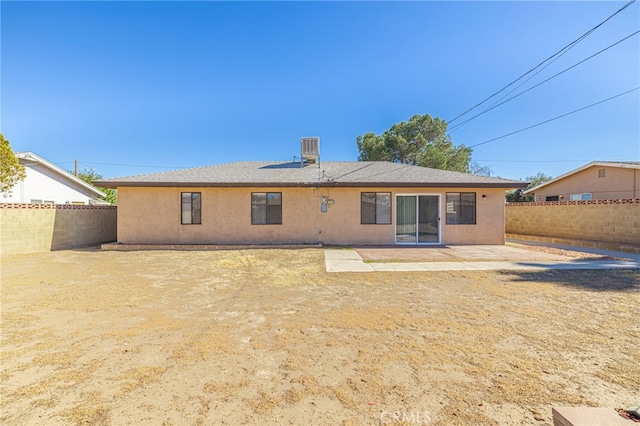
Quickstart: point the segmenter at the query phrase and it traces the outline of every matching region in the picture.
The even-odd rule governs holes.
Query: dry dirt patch
[[[1,362],[2,424],[383,424],[392,412],[421,416],[422,424],[550,424],[551,405],[625,406],[636,402],[640,389],[637,355],[640,351],[640,273],[636,271],[562,271],[517,273],[475,272],[332,274],[324,272],[322,249],[189,252],[132,252],[66,251],[2,258],[2,358]]]

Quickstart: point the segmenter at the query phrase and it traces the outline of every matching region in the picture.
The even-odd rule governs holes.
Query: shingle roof
[[[522,188],[527,184],[518,181],[474,175],[470,174],[401,164],[383,161],[381,162],[323,162],[319,164],[307,164],[303,168],[299,162],[239,162],[203,167],[117,178],[100,180],[95,183],[100,186],[111,188],[130,186],[135,187],[260,187],[270,186],[277,187],[320,186],[343,187],[472,187]]]

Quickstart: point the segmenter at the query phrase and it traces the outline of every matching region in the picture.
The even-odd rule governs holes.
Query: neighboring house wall
[[[640,171],[636,168],[606,167],[604,166],[593,166],[557,181],[535,191],[535,201],[546,201],[547,197],[561,196],[559,200],[566,201],[570,201],[571,194],[589,193],[592,200],[625,199],[640,198]],[[600,177],[600,170],[604,170],[604,177]]]
[[[640,245],[640,200],[602,201],[510,203],[506,205],[506,233],[511,234],[552,237],[576,240],[593,241],[622,244]]]
[[[24,204],[0,203],[0,255],[8,255],[74,248],[115,241],[117,236],[116,228],[117,220],[117,208],[113,206],[48,205],[40,204]]]
[[[88,192],[87,189],[44,166],[36,163],[25,164],[26,170],[26,178],[15,185],[12,190],[9,196],[0,198],[0,202],[19,203],[31,203],[33,199],[56,204],[74,203],[89,204],[90,200],[96,199],[96,195]]]
[[[152,188],[118,187],[118,242],[130,244],[244,244],[311,243],[319,242],[342,245],[355,244],[395,244],[396,194],[436,194],[440,196],[441,242],[448,244],[504,244],[504,189],[434,188],[261,188]],[[282,192],[282,225],[251,225],[251,192]],[[361,192],[392,192],[392,223],[387,225],[361,225]],[[446,192],[476,192],[476,225],[446,225]],[[180,192],[202,192],[202,225],[181,225],[180,214]],[[326,196],[334,201],[326,213],[321,212],[321,196]]]

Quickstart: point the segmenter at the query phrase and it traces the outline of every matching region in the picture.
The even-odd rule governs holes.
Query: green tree
[[[471,159],[472,149],[463,145],[454,146],[450,136],[446,133],[447,123],[443,120],[426,115],[413,115],[407,122],[396,123],[380,135],[370,132],[357,137],[360,161],[390,161],[405,164],[463,172],[471,172]]]
[[[21,164],[11,148],[9,140],[5,139],[2,133],[0,133],[0,192],[5,196],[9,195],[16,183],[26,177],[25,167]]]
[[[506,202],[531,202],[535,200],[533,195],[524,195],[523,192],[527,190],[535,187],[548,181],[552,179],[552,177],[542,172],[538,172],[536,175],[530,176],[525,178],[524,181],[530,182],[526,188],[513,190],[506,193]]]
[[[112,205],[115,205],[117,202],[117,190],[109,188],[98,187],[94,185],[93,181],[102,179],[104,177],[93,169],[84,169],[78,173],[77,177],[82,180],[99,190],[106,194],[106,196],[100,198]],[[72,174],[74,172],[68,172]]]

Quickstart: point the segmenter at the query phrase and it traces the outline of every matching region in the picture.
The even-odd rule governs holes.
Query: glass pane
[[[266,193],[252,193],[252,224],[266,224],[266,218],[267,214],[266,207],[267,202],[266,197]]]
[[[376,204],[375,202],[376,198],[375,193],[361,193],[361,224],[376,224]]]
[[[461,202],[460,206],[461,210],[460,221],[459,223],[466,224],[476,224],[476,210],[475,193],[461,193]]]
[[[269,205],[280,205],[282,204],[281,197],[281,193],[267,193],[267,201]]]
[[[281,224],[282,222],[282,206],[280,205],[268,205],[267,210],[267,218],[266,223],[271,224]]]
[[[591,200],[591,193],[583,193],[581,196],[581,200]]]
[[[438,196],[419,196],[418,225],[418,242],[438,243],[439,239],[438,218],[439,214],[438,209]]]
[[[181,224],[191,224],[191,218],[192,220],[191,211],[191,193],[181,193]]]
[[[396,242],[416,242],[416,196],[398,196],[396,210],[397,208],[396,233]]]
[[[460,193],[446,193],[446,224],[459,224],[460,197]]]
[[[266,224],[282,224],[282,198],[281,193],[267,193],[266,202],[267,205],[266,210]]]
[[[192,193],[191,203],[192,223],[195,224],[201,224],[201,193]]]
[[[376,223],[381,224],[391,224],[391,193],[376,193]]]

